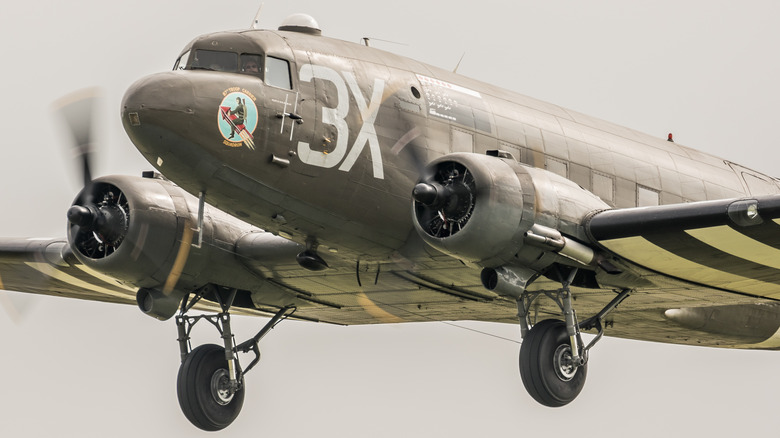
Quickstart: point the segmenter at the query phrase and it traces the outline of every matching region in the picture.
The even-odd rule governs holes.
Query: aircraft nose
[[[147,138],[152,132],[164,127],[169,131],[173,127],[179,127],[186,132],[186,127],[191,121],[194,110],[195,97],[192,82],[179,72],[165,72],[148,76],[139,80],[129,87],[124,96],[122,103],[122,119],[125,130],[136,145],[143,152],[149,152],[152,147],[153,138]]]
[[[122,105],[125,115],[133,111],[160,110],[180,112],[191,112],[194,101],[193,85],[182,73],[172,72],[165,72],[151,75],[139,80],[129,87],[124,96]]]

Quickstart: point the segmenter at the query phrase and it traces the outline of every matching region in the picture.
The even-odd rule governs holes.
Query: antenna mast
[[[264,2],[262,2],[259,7],[252,22],[250,26],[251,29],[258,29],[259,27],[259,20],[263,6],[264,6]]]

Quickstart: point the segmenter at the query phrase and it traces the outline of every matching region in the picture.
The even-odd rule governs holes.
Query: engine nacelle
[[[438,158],[428,165],[425,178],[414,188],[412,209],[414,226],[423,239],[431,246],[456,258],[486,267],[523,264],[523,260],[531,260],[538,257],[540,249],[558,253],[565,244],[570,249],[577,243],[566,244],[566,239],[543,236],[550,244],[546,248],[538,230],[554,230],[583,241],[588,241],[580,224],[583,217],[594,210],[610,208],[602,200],[568,179],[544,170],[525,166],[512,159],[469,153],[455,153]],[[523,257],[526,248],[534,255]]]
[[[72,251],[83,264],[117,279],[127,284],[139,287],[154,287],[164,283],[179,245],[177,241],[183,238],[184,226],[180,216],[189,217],[186,202],[176,203],[166,185],[173,189],[178,189],[168,182],[155,179],[121,176],[110,176],[94,180],[78,195],[69,211],[68,240]]]
[[[184,294],[210,283],[225,284],[249,290],[258,283],[258,279],[236,261],[233,244],[242,236],[257,229],[206,205],[202,233],[198,230],[198,200],[168,180],[127,176],[109,176],[95,179],[79,194],[68,213],[69,222],[68,239],[71,250],[79,261],[93,270],[114,278],[123,284],[139,289],[138,304],[144,312],[159,319],[166,319],[173,315]]]

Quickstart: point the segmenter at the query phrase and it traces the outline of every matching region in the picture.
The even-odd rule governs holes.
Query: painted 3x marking
[[[331,68],[317,65],[306,64],[301,67],[299,75],[301,81],[310,82],[315,78],[330,82],[335,85],[337,92],[337,104],[335,108],[322,106],[322,122],[335,127],[337,132],[336,145],[328,154],[312,150],[307,142],[298,141],[298,157],[306,164],[327,168],[331,168],[341,163],[338,169],[347,172],[352,168],[363,149],[368,143],[373,169],[373,176],[378,179],[384,179],[382,159],[376,130],[374,125],[381,102],[384,88],[384,81],[378,78],[374,80],[373,92],[368,103],[361,91],[354,75],[350,72],[339,73]],[[353,95],[362,117],[363,123],[353,145],[348,153],[349,126],[346,121],[346,117],[349,111],[349,91]]]

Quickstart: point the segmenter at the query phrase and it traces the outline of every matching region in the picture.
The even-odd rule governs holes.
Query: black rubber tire
[[[245,393],[242,385],[227,404],[220,404],[212,391],[212,379],[216,373],[227,372],[228,367],[224,347],[213,344],[204,344],[192,350],[180,367],[177,382],[177,394],[180,406],[187,419],[195,426],[206,431],[218,431],[228,426],[236,419],[242,408]]]
[[[529,394],[540,404],[550,407],[561,407],[573,401],[581,391],[585,383],[587,372],[587,364],[577,368],[571,378],[567,380],[559,376],[555,369],[555,363],[554,358],[560,346],[569,346],[568,352],[571,352],[570,343],[564,321],[549,319],[540,322],[532,327],[521,344],[519,359],[520,372],[523,383]]]

